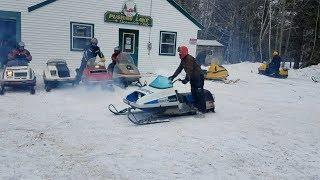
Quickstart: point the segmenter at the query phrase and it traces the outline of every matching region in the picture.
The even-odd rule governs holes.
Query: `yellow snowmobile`
[[[208,70],[204,70],[205,78],[207,80],[218,81],[222,81],[227,84],[233,83],[237,83],[240,79],[234,80],[230,80],[226,78],[230,75],[229,74],[228,72],[223,66],[216,64],[212,64],[209,68]]]
[[[222,66],[221,65],[213,64],[209,67],[208,71],[205,71],[205,79],[212,80],[222,80],[227,79],[227,78],[229,75],[228,71]]]
[[[259,74],[260,74],[272,77],[278,78],[282,78],[284,79],[288,77],[288,69],[284,67],[282,67],[279,69],[279,73],[277,74],[269,74],[268,71],[269,64],[265,63],[263,63],[259,66],[258,70]]]

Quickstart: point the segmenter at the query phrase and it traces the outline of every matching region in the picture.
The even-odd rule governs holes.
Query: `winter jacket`
[[[181,62],[179,66],[172,77],[174,78],[178,76],[181,72],[183,70],[185,71],[187,75],[186,78],[188,80],[195,81],[199,81],[201,78],[201,68],[196,62],[195,58],[193,56],[189,55],[188,54],[185,58],[181,59]]]
[[[8,54],[8,58],[9,60],[13,60],[17,58],[24,58],[28,61],[30,62],[32,59],[32,57],[29,51],[25,49],[23,50],[15,49]]]
[[[90,59],[94,58],[98,55],[100,58],[104,58],[104,56],[99,47],[98,46],[94,46],[90,45],[84,52],[84,58],[86,61]]]
[[[269,65],[270,71],[271,73],[278,72],[280,67],[281,63],[282,60],[280,56],[274,56],[270,64]]]

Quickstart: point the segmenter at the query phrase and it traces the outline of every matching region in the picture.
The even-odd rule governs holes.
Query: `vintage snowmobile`
[[[191,94],[191,92],[187,93],[179,93],[172,85],[179,80],[172,82],[166,77],[162,76],[158,76],[154,81],[149,84],[149,86],[142,87],[134,91],[128,95],[123,99],[124,103],[131,106],[120,111],[117,110],[114,105],[110,104],[109,106],[109,110],[116,115],[127,115],[128,119],[133,123],[137,125],[142,125],[156,123],[166,122],[168,120],[160,120],[163,118],[167,118],[173,116],[194,115],[197,111],[195,107],[195,103],[194,99]],[[215,98],[213,94],[208,90],[204,90],[206,105],[207,112],[215,112]]]
[[[34,71],[29,67],[29,63],[26,59],[22,58],[16,58],[18,59],[8,61],[2,74],[0,82],[0,95],[2,95],[5,93],[6,87],[19,88],[28,89],[30,92],[30,94],[35,94],[36,78]]]
[[[47,61],[47,65],[46,68],[43,73],[43,77],[45,86],[45,90],[48,92],[52,90],[51,89],[58,87],[60,84],[71,83],[73,84],[75,79],[75,73],[70,71],[67,64],[65,60],[55,59]]]
[[[222,81],[224,83],[228,84],[232,83],[236,83],[241,79],[232,80],[228,79],[229,74],[227,70],[227,69],[220,65],[216,64],[212,64],[209,68],[208,70],[203,70],[204,75],[206,80],[217,81]]]
[[[205,74],[205,79],[210,80],[223,80],[227,79],[227,78],[229,75],[228,71],[222,66],[221,65],[213,64],[209,67],[209,69],[208,70],[204,70]]]
[[[108,72],[108,71],[105,66],[104,62],[100,62],[96,63],[96,58],[92,58],[88,60],[87,66],[84,70],[83,74],[82,79],[83,84],[89,87],[91,86],[100,85],[101,85],[102,88],[113,89],[113,83],[112,74]]]
[[[269,64],[265,63],[263,63],[259,66],[258,70],[259,74],[265,75],[271,77],[277,78],[281,78],[284,79],[288,77],[288,69],[284,67],[282,67],[279,69],[279,73],[274,73],[272,74],[268,73]]]
[[[126,87],[131,84],[134,83],[139,86],[141,87],[142,85],[140,81],[141,75],[131,56],[129,54],[125,53],[120,53],[117,58],[117,62],[113,70],[113,77],[114,81],[119,83]],[[112,71],[110,66],[109,64],[108,70],[111,71]]]

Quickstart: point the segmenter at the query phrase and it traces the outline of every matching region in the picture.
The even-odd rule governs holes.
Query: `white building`
[[[55,58],[65,58],[72,67],[76,67],[80,64],[80,60],[82,56],[82,51],[89,39],[94,36],[99,39],[99,45],[106,58],[110,59],[114,47],[120,45],[123,51],[130,52],[138,65],[140,70],[144,72],[151,72],[160,67],[175,69],[180,61],[176,50],[179,45],[186,45],[189,47],[191,56],[196,54],[196,45],[190,43],[190,39],[196,39],[198,30],[203,26],[192,17],[173,0],[122,0],[118,1],[110,0],[89,0],[85,1],[73,0],[0,0],[0,61],[5,57],[7,52],[15,42],[22,40],[26,43],[26,47],[31,53],[33,57],[32,65],[43,67],[48,59]]]

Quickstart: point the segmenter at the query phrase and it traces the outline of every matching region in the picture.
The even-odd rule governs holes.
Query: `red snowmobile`
[[[86,85],[90,86],[101,85],[102,87],[111,88],[113,87],[113,81],[112,74],[108,72],[107,68],[106,68],[104,63],[101,62],[97,63],[95,62],[95,58],[91,58],[93,59],[88,60],[87,66],[84,70],[82,78],[82,82]]]

